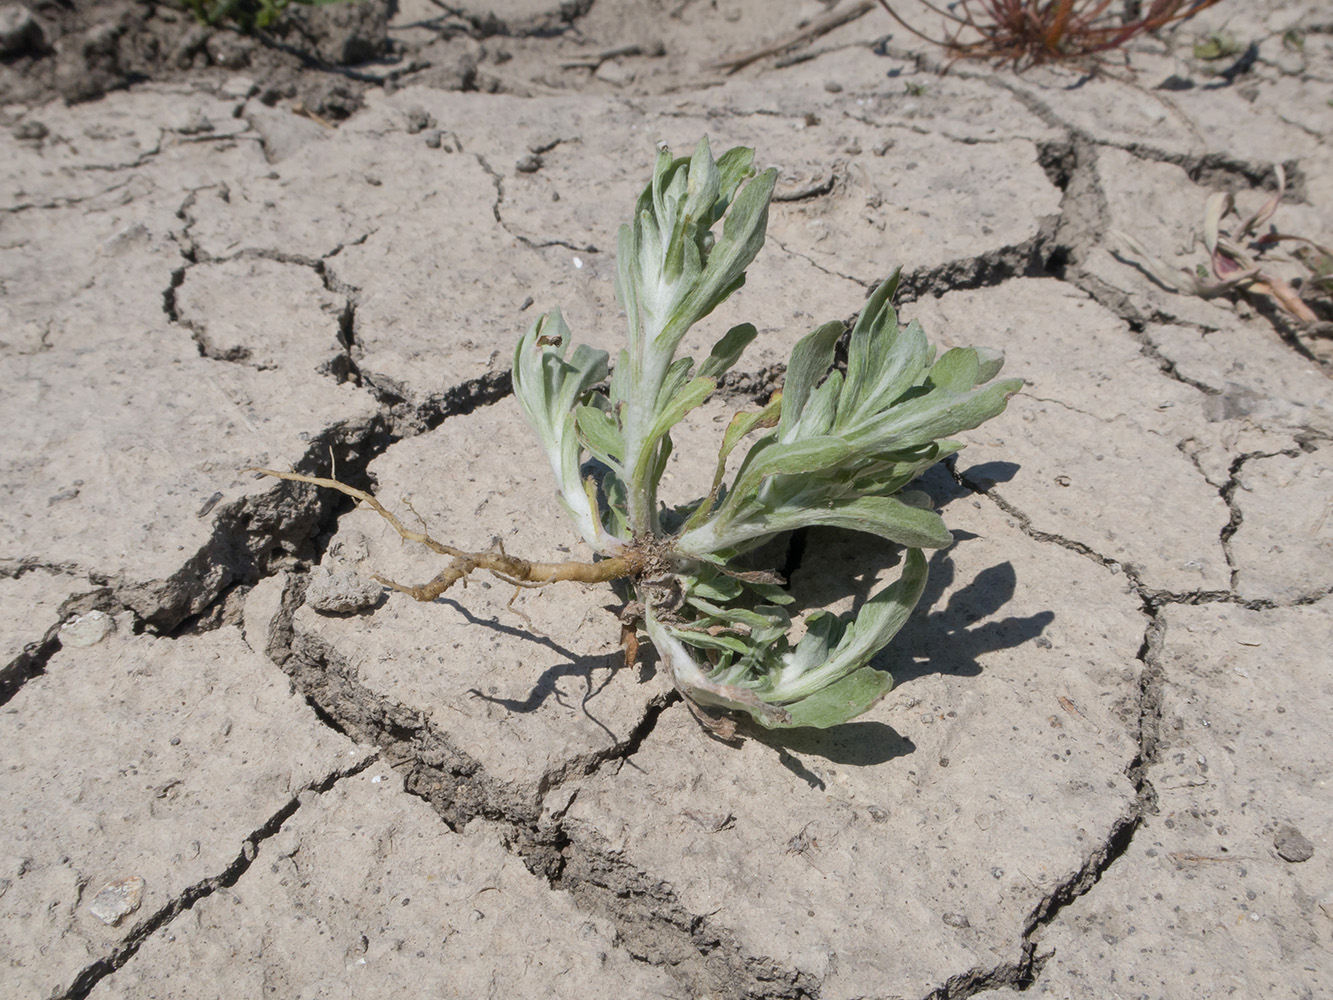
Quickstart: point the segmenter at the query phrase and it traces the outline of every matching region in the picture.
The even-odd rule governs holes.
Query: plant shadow
[[[547,636],[522,627],[508,625],[495,618],[483,618],[475,615],[454,599],[442,599],[437,602],[451,607],[473,625],[544,647],[556,653],[563,661],[551,665],[541,673],[524,698],[507,698],[489,694],[475,687],[467,692],[477,699],[500,706],[511,712],[525,714],[537,711],[550,701],[569,709],[577,708],[613,740],[619,739],[610,727],[590,712],[589,703],[606,688],[625,665],[623,650],[592,656],[576,654]],[[584,691],[577,704],[571,701],[558,683],[567,677],[583,681]],[[641,668],[641,680],[650,679],[653,674]]]

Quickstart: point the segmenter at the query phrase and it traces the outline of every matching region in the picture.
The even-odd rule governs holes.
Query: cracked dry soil
[[[162,6],[33,8],[43,29],[5,52],[0,160],[0,351],[6,371],[0,470],[0,942],[7,996],[42,998],[454,996],[801,998],[1312,998],[1329,994],[1333,977],[1332,743],[1333,413],[1328,342],[1258,301],[1194,300],[1164,291],[1114,252],[1113,229],[1186,266],[1210,189],[1257,207],[1282,162],[1292,183],[1281,227],[1333,234],[1333,25],[1313,2],[1228,3],[1132,52],[1132,72],[1092,78],[961,65],[935,76],[935,57],[865,4],[527,0],[442,4],[321,9],[265,43],[197,30]],[[782,168],[768,243],[739,291],[685,350],[742,318],[762,331],[742,369],[680,434],[666,488],[675,500],[698,493],[729,411],[772,394],[792,344],[818,321],[851,316],[874,283],[902,264],[902,308],[937,342],[999,346],[1027,388],[925,483],[954,533],[912,623],[880,661],[899,681],[887,700],[853,724],[731,746],[708,740],[652,666],[623,668],[609,590],[572,586],[511,595],[482,581],[428,607],[394,594],[354,613],[323,614],[304,601],[317,569],[428,579],[436,570],[371,514],[306,488],[240,474],[255,464],[340,477],[407,501],[438,537],[548,560],[578,552],[511,395],[507,358],[534,314],[559,305],[582,341],[613,348],[621,322],[611,289],[614,236],[663,140],[687,148],[703,133]],[[787,568],[802,599],[846,610],[898,556],[863,539],[817,530],[793,542]],[[850,19],[726,74],[713,66],[845,6]],[[1221,66],[1195,60],[1192,40],[1224,27],[1250,47]],[[89,909],[105,885],[122,879],[121,905],[107,924]]]

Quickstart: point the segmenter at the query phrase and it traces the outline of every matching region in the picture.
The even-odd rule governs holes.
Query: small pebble
[[[825,82],[824,87],[825,91],[831,93],[840,93],[843,89],[841,84],[835,81],[830,80]]]
[[[98,891],[88,908],[93,915],[109,926],[115,926],[126,916],[139,908],[146,883],[144,879],[138,876],[130,876],[109,882]]]
[[[945,913],[942,917],[943,922],[952,927],[960,929],[970,928],[970,923],[968,919],[965,915],[957,913]]]
[[[1290,863],[1299,863],[1309,860],[1314,854],[1313,844],[1296,828],[1288,823],[1278,827],[1274,837],[1274,846],[1279,856]]]
[[[530,153],[523,156],[516,161],[515,168],[519,173],[535,173],[543,166],[543,158],[538,154],[534,154]]]
[[[427,148],[438,149],[442,146],[442,132],[438,129],[431,129],[424,132],[424,140]]]
[[[60,638],[62,645],[76,647],[89,647],[103,640],[114,628],[114,623],[110,616],[100,611],[93,611],[84,615],[78,616],[65,623],[60,629]]]

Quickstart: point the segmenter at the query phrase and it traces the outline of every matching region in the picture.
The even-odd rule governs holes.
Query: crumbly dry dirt
[[[1192,269],[1208,192],[1227,189],[1250,212],[1288,175],[1278,228],[1333,241],[1333,22],[1320,3],[1228,1],[1098,73],[953,66],[870,4],[710,0],[373,0],[307,12],[260,39],[198,28],[182,12],[149,2],[0,6],[0,652],[0,948],[8,997],[357,997],[990,998],[1315,998],[1333,993],[1333,676],[1333,395],[1327,327],[1297,324],[1264,297],[1201,300],[1166,290],[1131,261],[1117,232]],[[249,466],[287,467],[364,484],[457,544],[551,560],[581,553],[552,500],[548,471],[510,396],[509,352],[537,313],[560,306],[579,340],[613,348],[622,322],[612,292],[615,234],[663,141],[687,149],[704,133],[782,170],[768,241],[749,280],[687,348],[744,318],[762,331],[742,369],[679,437],[666,492],[682,501],[706,484],[726,415],[772,393],[791,345],[817,322],[852,316],[873,284],[902,265],[901,309],[939,343],[1001,347],[1026,389],[924,482],[954,533],[912,623],[880,660],[898,685],[871,713],[843,727],[721,744],[703,733],[653,664],[624,668],[611,590],[570,586],[523,593],[480,580],[428,606],[362,586],[370,572],[425,581],[437,568],[374,516],[325,493],[240,472]],[[892,548],[813,531],[787,553],[793,588],[812,604],[851,608],[898,559]],[[1196,59],[1194,41],[1224,28],[1240,45],[1222,60]]]

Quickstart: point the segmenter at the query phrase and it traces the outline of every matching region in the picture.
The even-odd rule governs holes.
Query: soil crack
[[[112,954],[86,967],[65,992],[58,994],[56,1000],[84,1000],[101,981],[122,967],[135,955],[150,936],[169,924],[180,914],[219,890],[233,887],[253,864],[263,843],[280,832],[284,824],[301,808],[300,796],[308,792],[324,794],[345,778],[352,777],[380,760],[379,754],[371,753],[347,767],[334,772],[319,782],[306,785],[295,794],[259,828],[245,839],[234,861],[220,874],[207,878],[187,888],[176,898],[142,921]]]

